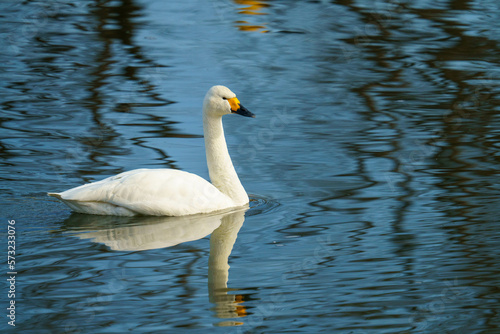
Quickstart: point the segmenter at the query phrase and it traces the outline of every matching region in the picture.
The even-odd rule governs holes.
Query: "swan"
[[[222,123],[222,116],[233,113],[248,117],[256,116],[241,105],[235,94],[225,86],[213,86],[207,93],[203,102],[203,124],[207,162],[211,183],[197,175],[182,171],[170,169],[138,169],[126,172],[95,182],[87,184],[58,193],[48,193],[48,195],[59,199],[73,210],[80,213],[103,215],[130,216],[139,215],[162,216],[180,216],[213,212],[230,208],[248,205],[249,198],[236,173],[227,148]]]

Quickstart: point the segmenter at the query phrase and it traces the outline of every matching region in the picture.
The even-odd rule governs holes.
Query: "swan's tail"
[[[57,198],[61,200],[62,200],[62,197],[60,193],[47,193],[48,196],[56,197]]]

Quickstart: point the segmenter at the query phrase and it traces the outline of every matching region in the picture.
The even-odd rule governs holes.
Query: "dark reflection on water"
[[[164,332],[269,332],[402,333],[419,332],[494,333],[499,331],[499,204],[498,167],[500,158],[498,1],[213,1],[57,1],[1,2],[0,7],[0,141],[1,217],[16,220],[18,268],[17,327],[25,333]],[[200,117],[202,98],[211,84],[227,84],[258,118],[251,120],[229,116],[224,121],[232,157],[242,180],[253,199],[244,217],[160,221],[119,219],[73,215],[63,206],[45,196],[46,191],[58,191],[133,168],[150,167],[180,168],[207,177]],[[2,295],[0,302],[7,306],[7,295]]]

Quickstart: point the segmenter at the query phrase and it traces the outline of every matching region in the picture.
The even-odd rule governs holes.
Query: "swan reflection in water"
[[[174,217],[156,217],[150,216],[138,217],[99,216],[73,213],[65,222],[68,232],[73,236],[83,239],[89,239],[94,242],[106,245],[112,250],[121,251],[138,251],[170,247],[186,242],[201,239],[211,234],[210,241],[210,252],[208,264],[208,281],[209,301],[215,305],[214,309],[217,317],[224,319],[246,317],[246,307],[242,305],[243,299],[241,295],[229,294],[227,286],[229,271],[228,259],[240,229],[245,219],[245,213],[247,208],[222,213]],[[231,321],[224,321],[216,325],[223,326],[230,326],[241,325],[243,322]]]

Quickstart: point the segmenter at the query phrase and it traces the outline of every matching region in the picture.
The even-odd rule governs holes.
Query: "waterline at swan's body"
[[[92,183],[84,185],[59,193],[49,193],[49,195],[58,198],[76,212],[104,215],[119,215],[123,216],[138,215],[178,216],[217,211],[235,207],[247,205],[249,201],[248,196],[237,175],[228,152],[222,125],[222,116],[231,113],[235,113],[245,116],[253,117],[253,115],[241,105],[235,95],[228,88],[221,86],[215,86],[210,89],[205,97],[203,105],[203,122],[207,160],[211,183],[196,175],[182,171],[169,169],[139,169],[126,172]]]

